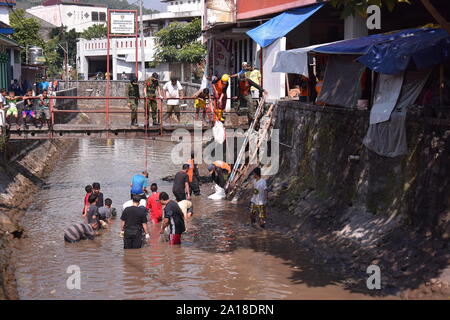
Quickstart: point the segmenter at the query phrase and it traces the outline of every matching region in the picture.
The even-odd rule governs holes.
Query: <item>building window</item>
[[[92,12],[92,21],[99,21],[99,13],[97,12]]]
[[[106,20],[106,13],[102,12],[100,12],[99,15],[99,21],[105,22]]]

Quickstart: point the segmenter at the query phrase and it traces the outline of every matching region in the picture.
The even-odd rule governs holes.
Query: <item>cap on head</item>
[[[230,76],[228,74],[224,74],[221,79],[223,82],[229,82]]]
[[[153,73],[152,76],[154,79],[159,79],[159,75],[157,73]]]

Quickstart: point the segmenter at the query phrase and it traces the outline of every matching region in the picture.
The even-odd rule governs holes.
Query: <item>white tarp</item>
[[[396,105],[399,98],[403,83],[404,77],[404,73],[394,74],[396,75],[381,74],[380,73],[374,96],[374,101],[370,116],[370,124],[375,124],[387,121],[390,119],[393,110]]]
[[[279,99],[285,96],[285,85],[286,79],[283,74],[275,73],[272,72],[272,67],[275,62],[276,57],[278,52],[283,52],[286,48],[286,38],[284,37],[277,40],[267,47],[263,49],[263,88],[268,91],[268,99],[272,99],[274,100]]]
[[[333,42],[329,43],[325,43],[302,48],[295,49],[283,51],[278,52],[272,72],[280,72],[285,73],[300,74],[309,77],[308,68],[308,53],[318,47],[328,45],[337,42]]]

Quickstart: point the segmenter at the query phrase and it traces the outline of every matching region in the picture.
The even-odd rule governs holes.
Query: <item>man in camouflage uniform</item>
[[[138,126],[138,116],[137,112],[138,108],[140,95],[139,90],[139,86],[136,79],[132,79],[127,87],[128,105],[128,106],[131,110],[131,125],[134,126]]]
[[[149,79],[145,82],[144,89],[144,93],[147,98],[147,117],[148,121],[146,124],[147,127],[150,117],[150,113],[151,111],[153,121],[153,125],[158,125],[160,120],[160,113],[158,109],[158,106],[156,98],[158,97],[162,97],[161,90],[158,79],[159,79],[159,75],[157,73],[153,73]]]

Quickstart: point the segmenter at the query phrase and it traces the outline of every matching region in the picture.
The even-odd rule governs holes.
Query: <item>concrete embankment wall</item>
[[[275,180],[289,182],[289,195],[282,202],[289,207],[290,202],[295,203],[304,192],[313,192],[325,201],[331,201],[337,208],[346,209],[358,206],[363,207],[371,214],[382,216],[402,216],[410,225],[437,236],[449,236],[449,225],[446,217],[449,213],[450,185],[450,120],[442,120],[413,116],[409,117],[406,124],[409,155],[394,158],[382,157],[368,150],[362,143],[369,125],[369,112],[349,109],[325,108],[301,105],[297,102],[282,101],[278,105],[276,128],[280,128],[280,142],[293,147],[282,147],[280,173]],[[350,160],[350,156],[359,155],[359,161]]]
[[[78,88],[78,92],[79,96],[98,96],[102,97],[106,96],[106,86],[107,82],[102,80],[101,81],[93,80],[88,80],[84,81],[71,81],[69,86]],[[127,97],[127,85],[131,82],[127,81],[110,81],[110,97]],[[200,89],[200,85],[193,83],[182,83],[182,85],[185,90],[185,95],[190,98],[194,93]],[[93,107],[105,108],[105,100],[80,100],[78,104],[87,104]],[[126,100],[110,100],[110,107],[122,107],[126,106]],[[139,82],[141,98],[144,96],[143,83]],[[186,101],[190,106],[194,106],[192,101]],[[60,84],[64,87],[64,81]]]
[[[14,267],[10,262],[12,248],[17,240],[24,233],[20,223],[24,213],[33,200],[33,196],[38,191],[57,159],[70,145],[70,141],[48,141],[11,141],[0,145],[0,299],[13,299],[17,298],[14,274]],[[75,100],[58,100],[56,106],[60,110],[76,109],[77,105]],[[77,94],[76,88],[58,92],[58,96],[72,96]],[[74,115],[61,115],[57,117],[59,124],[73,120]]]
[[[282,214],[277,216],[278,221],[285,220],[286,230],[323,258],[327,263],[346,270],[350,268],[364,274],[368,265],[379,264],[384,273],[382,280],[383,288],[389,287],[401,290],[416,289],[423,284],[447,272],[447,286],[450,285],[450,251],[448,246],[450,235],[450,121],[446,119],[434,119],[416,115],[407,116],[406,127],[409,155],[392,158],[382,157],[368,150],[362,143],[369,125],[369,111],[311,106],[292,101],[279,101],[277,108],[275,125],[280,131],[281,152],[279,173],[270,179],[274,194],[271,200],[271,206]],[[358,156],[360,160],[354,161],[351,156]],[[355,281],[365,281],[363,276]],[[360,288],[366,285],[362,282]]]

